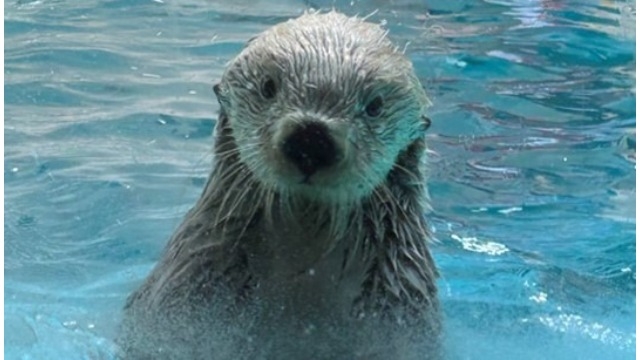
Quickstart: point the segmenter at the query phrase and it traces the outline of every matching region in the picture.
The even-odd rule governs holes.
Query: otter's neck
[[[266,194],[249,170],[240,160],[235,142],[225,115],[221,114],[217,129],[215,152],[216,160],[212,174],[201,198],[194,210],[210,220],[209,228],[226,248],[239,252],[247,259],[249,270],[265,278],[280,280],[284,283],[295,282],[298,276],[311,275],[315,272],[324,271],[323,278],[330,283],[306,282],[315,286],[333,286],[343,278],[351,288],[359,290],[352,300],[364,313],[372,307],[392,308],[399,303],[418,309],[423,308],[424,302],[431,302],[436,292],[434,279],[438,276],[427,247],[429,234],[424,215],[427,209],[424,168],[422,162],[426,147],[423,139],[416,140],[399,155],[395,166],[373,195],[363,199],[361,203],[337,215],[328,207],[309,201],[300,200],[294,207],[283,207],[278,193]],[[342,224],[338,227],[325,226],[336,223]]]

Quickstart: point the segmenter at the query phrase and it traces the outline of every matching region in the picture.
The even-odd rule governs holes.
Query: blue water
[[[442,274],[439,285],[446,315],[449,352],[455,359],[633,359],[636,341],[635,312],[636,269],[635,254],[635,4],[621,0],[499,0],[377,1],[321,1],[113,0],[107,1],[5,0],[5,175],[5,355],[7,359],[113,359],[113,338],[124,299],[148,273],[173,230],[201,192],[211,161],[213,119],[218,108],[210,88],[228,61],[251,35],[313,6],[364,14],[380,8],[372,20],[384,21],[399,44],[410,42],[406,49],[434,102],[429,142],[432,149],[430,191],[434,209],[432,223],[438,242],[431,247]]]

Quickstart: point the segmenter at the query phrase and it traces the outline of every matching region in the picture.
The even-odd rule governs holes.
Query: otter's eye
[[[275,97],[276,93],[276,84],[274,80],[270,78],[266,78],[263,82],[261,88],[261,92],[262,96],[266,99],[271,99]]]
[[[366,105],[365,110],[366,114],[370,117],[374,118],[380,115],[382,111],[383,103],[382,97],[378,96]]]

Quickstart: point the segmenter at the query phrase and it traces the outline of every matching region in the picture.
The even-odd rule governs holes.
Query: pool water
[[[368,14],[380,9],[371,19],[385,23],[396,41],[405,46],[433,102],[429,135],[431,172],[430,190],[434,211],[430,216],[437,242],[431,246],[442,275],[439,283],[446,319],[449,352],[454,359],[634,359],[636,342],[635,179],[635,4],[624,0],[543,0],[333,1],[111,0],[105,1],[5,0],[5,172],[5,355],[7,359],[112,359],[114,352],[113,340],[124,300],[152,268],[168,238],[201,191],[211,164],[212,133],[217,105],[210,88],[227,62],[253,34],[310,8],[337,8],[349,14]]]

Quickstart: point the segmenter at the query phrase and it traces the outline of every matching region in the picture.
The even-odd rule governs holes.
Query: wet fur
[[[293,25],[277,27],[253,40],[228,68],[217,90],[221,108],[215,134],[215,163],[204,192],[171,239],[161,259],[143,285],[127,301],[119,342],[124,359],[427,359],[439,358],[441,325],[436,285],[437,271],[426,244],[430,236],[424,215],[427,209],[424,131],[427,127],[422,117],[428,101],[408,62],[391,44],[379,27],[332,12],[327,14],[306,14]],[[270,171],[263,147],[273,133],[268,120],[255,118],[255,113],[266,113],[247,87],[237,89],[262,71],[284,71],[292,77],[281,81],[292,87],[282,100],[293,109],[314,107],[313,112],[355,121],[357,155],[352,158],[352,182],[339,182],[317,190],[283,183]],[[365,91],[384,91],[391,106],[383,116],[396,120],[364,126],[356,111]],[[317,61],[318,53],[296,61],[289,39],[305,42],[305,49],[323,51],[322,46],[352,46],[352,59],[343,59],[334,64]],[[279,51],[295,60],[275,62],[286,68],[262,70],[242,61],[257,61],[255,56],[279,56]],[[316,92],[328,77],[343,80],[320,101]],[[305,90],[296,82],[304,69],[313,76],[306,81],[319,86]],[[370,89],[371,82],[380,83],[381,79],[370,77],[384,72],[395,75],[383,82],[387,89]],[[297,30],[306,21],[309,31],[289,36],[283,32]],[[349,77],[359,70],[348,66],[362,66],[370,72],[361,77]],[[333,42],[322,32],[332,26],[336,27]],[[373,49],[382,60],[374,64],[369,57],[376,55],[360,50]],[[273,51],[265,53],[259,42],[267,43]],[[274,34],[279,34],[280,42],[268,43]],[[324,39],[330,44],[317,45],[312,42]]]

